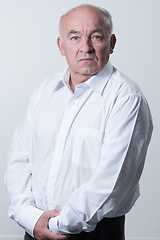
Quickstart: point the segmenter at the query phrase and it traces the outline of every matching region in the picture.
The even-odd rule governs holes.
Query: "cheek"
[[[72,46],[66,41],[65,45],[64,46],[64,50],[66,55],[69,55],[69,53],[72,54]]]
[[[109,55],[109,48],[105,46],[103,47],[97,48],[97,51],[96,51],[98,59],[101,61],[106,61],[104,60],[108,59]]]
[[[74,48],[68,47],[68,49],[67,47],[65,51],[64,49],[65,54],[66,55],[64,55],[69,66],[71,67],[75,66],[77,57],[77,53]]]

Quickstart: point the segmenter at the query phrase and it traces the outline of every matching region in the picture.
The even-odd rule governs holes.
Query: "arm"
[[[139,96],[134,96],[124,99],[124,98],[116,103],[113,108],[109,118],[106,123],[104,139],[101,149],[100,163],[96,171],[89,181],[74,192],[67,203],[62,210],[59,216],[50,220],[50,224],[49,226],[52,231],[59,233],[65,232],[66,233],[77,233],[83,231],[92,231],[95,227],[97,222],[101,220],[104,217],[113,217],[124,214],[125,209],[127,206],[127,211],[130,210],[139,195],[138,188],[138,183],[142,172],[147,149],[150,139],[152,131],[152,124],[148,107],[145,101]]]
[[[44,211],[36,208],[35,205],[34,196],[32,190],[32,174],[30,162],[29,157],[29,142],[30,136],[31,116],[33,112],[33,102],[36,104],[35,92],[31,97],[28,107],[25,112],[15,131],[10,148],[8,156],[7,168],[5,174],[5,183],[7,191],[9,202],[9,216],[13,219],[25,229],[29,234],[33,236],[33,227]]]
[[[5,176],[5,182],[7,189],[10,203],[9,210],[9,216],[13,219],[25,229],[31,236],[36,237],[37,240],[46,239],[58,240],[59,239],[68,239],[70,235],[58,235],[50,231],[48,227],[48,223],[50,218],[59,215],[59,212],[52,210],[45,212],[39,209],[35,206],[34,197],[32,191],[32,177],[30,165],[27,154],[22,149],[20,142],[22,143],[19,138],[21,136],[19,126],[15,134],[14,138],[14,143],[12,143],[12,150],[11,148],[9,159],[11,159],[8,164],[7,170]],[[12,160],[14,155],[16,156],[13,162]],[[16,154],[12,152],[15,150]],[[24,124],[20,124],[21,127]]]
[[[48,227],[48,222],[51,217],[56,217],[59,213],[54,210],[44,212],[43,210],[37,208],[35,202],[34,193],[32,190],[32,167],[31,160],[29,152],[31,139],[32,120],[36,111],[41,95],[41,89],[44,91],[44,87],[40,89],[38,86],[38,92],[36,88],[30,99],[29,105],[24,114],[15,131],[8,156],[8,160],[7,167],[5,174],[5,183],[7,190],[9,202],[9,216],[14,220],[28,232],[31,236],[35,235],[37,240],[44,239],[67,239],[70,235],[58,235],[50,231]]]

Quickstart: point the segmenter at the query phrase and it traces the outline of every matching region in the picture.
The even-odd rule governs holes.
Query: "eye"
[[[93,41],[100,42],[103,40],[102,36],[98,35],[93,35],[92,38]]]
[[[76,41],[80,38],[77,36],[73,36],[72,38],[71,36],[71,40]]]

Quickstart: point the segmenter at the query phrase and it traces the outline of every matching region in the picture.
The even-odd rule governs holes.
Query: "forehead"
[[[71,30],[73,29],[79,31],[89,31],[94,29],[95,28],[103,28],[104,26],[104,21],[102,15],[99,14],[101,13],[95,10],[86,8],[86,9],[81,8],[70,12],[67,14],[66,14],[62,20],[61,26],[62,28],[63,33],[67,33]]]

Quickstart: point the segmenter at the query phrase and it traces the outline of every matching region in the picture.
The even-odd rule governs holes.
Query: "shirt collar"
[[[113,67],[109,61],[108,62],[105,66],[100,72],[93,76],[84,83],[87,85],[97,93],[97,94],[102,95],[104,88],[112,75],[113,69]],[[69,68],[65,69],[60,75],[60,77],[55,89],[56,90],[65,85],[70,89],[69,85],[69,81],[70,75]]]
[[[70,74],[68,66],[63,72],[59,73],[57,80],[55,83],[54,87],[54,91],[56,91],[62,87],[64,87],[66,85],[68,88],[69,86],[69,82]]]
[[[105,66],[100,72],[93,76],[88,80],[86,82],[87,85],[94,90],[97,94],[102,95],[104,88],[111,77],[113,72],[113,67],[109,61]]]

